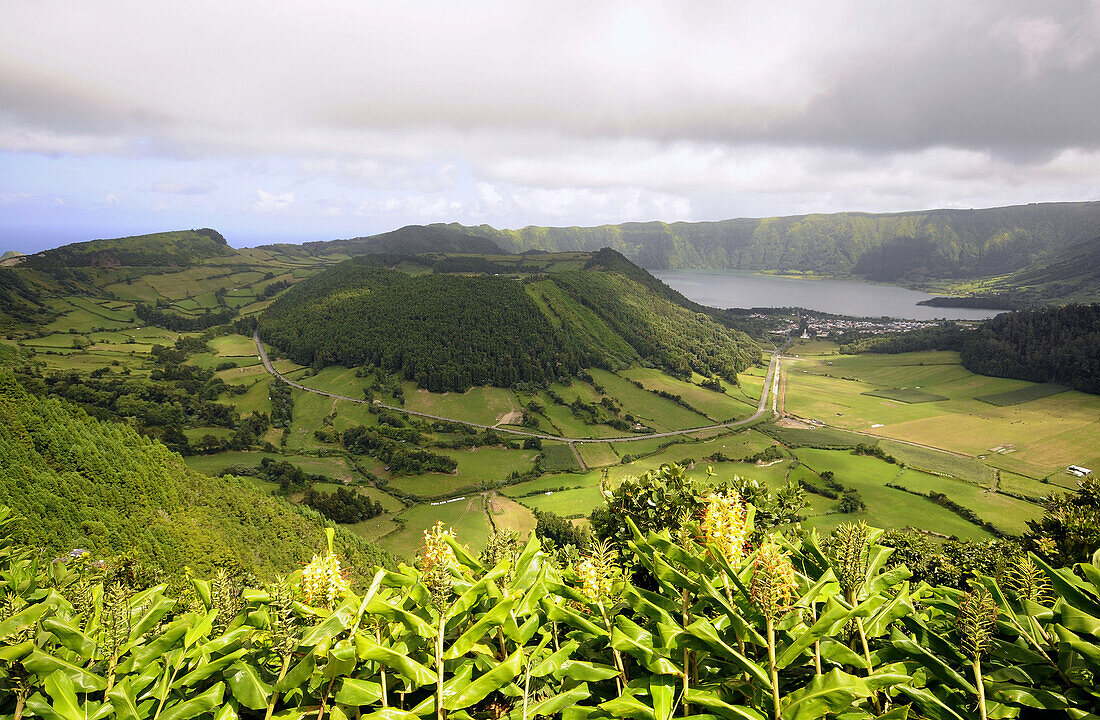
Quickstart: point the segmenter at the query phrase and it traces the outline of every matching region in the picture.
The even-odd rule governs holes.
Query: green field
[[[728,382],[722,381],[727,391],[722,393],[704,388],[696,384],[677,379],[659,370],[651,368],[632,368],[621,372],[622,377],[640,382],[648,390],[661,391],[680,396],[686,404],[715,422],[724,422],[749,415],[752,411],[751,400],[743,395],[736,386],[730,386]]]
[[[631,413],[644,423],[658,430],[675,430],[703,426],[712,424],[711,420],[705,416],[682,407],[653,393],[637,387],[622,377],[601,369],[591,369],[590,372],[597,383],[605,388],[608,394],[617,399],[622,405],[625,411]]]
[[[431,473],[417,476],[396,477],[391,480],[391,485],[404,492],[426,498],[443,497],[471,489],[498,484],[506,480],[514,472],[523,472],[532,469],[537,452],[532,450],[515,451],[500,447],[482,447],[466,450],[436,450],[458,461],[458,470],[452,474]]]
[[[869,509],[865,513],[816,515],[808,518],[805,525],[828,533],[840,523],[864,520],[875,527],[892,528],[914,527],[957,536],[961,538],[990,539],[989,533],[946,509],[904,491],[886,487],[886,482],[895,482],[902,469],[871,457],[856,456],[847,451],[808,449],[798,450],[799,458],[818,474],[831,469],[839,482],[858,491]],[[827,503],[814,500],[816,507],[829,507]],[[962,487],[974,487],[961,483],[956,483]]]
[[[573,472],[582,470],[572,450],[565,444],[544,441],[542,450],[543,456],[543,464],[546,470],[553,472]]]
[[[890,440],[880,440],[879,445],[887,454],[892,455],[908,466],[933,473],[947,475],[985,487],[992,487],[996,473],[994,469],[973,458],[958,455]]]
[[[597,485],[568,490],[558,491],[547,491],[547,493],[522,498],[517,500],[529,508],[552,512],[564,517],[587,516],[591,510],[604,501]]]
[[[458,540],[469,547],[475,554],[483,549],[491,530],[488,519],[483,507],[483,498],[481,494],[475,493],[467,496],[464,500],[434,507],[425,503],[414,505],[401,513],[395,518],[402,524],[400,529],[379,539],[380,544],[398,556],[410,559],[414,557],[423,540],[423,533],[440,521],[456,531]]]
[[[575,445],[586,465],[590,468],[618,464],[620,461],[620,457],[615,451],[614,446],[608,443],[583,443]]]
[[[1034,400],[1062,393],[1069,389],[1064,386],[1051,383],[1041,383],[1006,392],[976,397],[977,400],[996,406],[1007,406],[1025,403]]]
[[[915,403],[934,402],[946,400],[946,397],[910,388],[886,388],[863,392],[863,394],[874,397],[879,397],[907,403]]]

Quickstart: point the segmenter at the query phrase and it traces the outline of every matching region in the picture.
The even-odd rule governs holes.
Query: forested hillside
[[[960,352],[964,365],[974,372],[989,375],[1063,384],[1085,392],[1100,393],[1100,305],[1093,304],[1025,310],[999,316],[966,336]]]
[[[528,227],[517,230],[497,230],[488,226],[469,228],[455,224],[431,226],[464,235],[474,234],[493,240],[507,251],[518,252],[531,249],[561,252],[611,247],[645,268],[718,268],[812,272],[829,275],[861,274],[878,281],[913,280],[998,275],[1018,270],[1041,258],[1046,253],[1095,236],[1100,223],[1100,202],[1086,203],[1054,203],[975,210],[934,210],[887,214],[853,213],[820,214],[769,218],[742,218],[717,222],[681,223],[646,222],[594,227]]]
[[[107,554],[133,550],[139,558],[170,571],[181,571],[185,565],[207,574],[217,566],[252,571],[264,576],[291,571],[314,553],[322,540],[322,519],[260,492],[241,479],[207,477],[189,469],[177,455],[158,442],[142,436],[125,424],[98,421],[63,401],[30,396],[7,370],[0,369],[0,504],[19,508],[23,518],[14,532],[18,541],[56,555],[80,548]],[[367,565],[384,560],[383,552],[342,531],[339,544],[357,561]]]
[[[373,366],[397,373],[431,391],[464,390],[475,385],[513,386],[520,382],[545,384],[589,366],[617,368],[641,359],[679,374],[719,375],[731,379],[759,358],[759,349],[746,335],[725,327],[613,251],[591,257],[578,269],[509,277],[432,274],[414,275],[379,267],[376,257],[354,258],[295,287],[263,313],[258,324],[261,336],[299,363],[319,367],[332,364]]]

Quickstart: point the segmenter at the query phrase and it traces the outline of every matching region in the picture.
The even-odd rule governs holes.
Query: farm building
[[[1075,465],[1071,465],[1066,469],[1069,473],[1077,477],[1085,477],[1091,475],[1092,471],[1090,469]]]

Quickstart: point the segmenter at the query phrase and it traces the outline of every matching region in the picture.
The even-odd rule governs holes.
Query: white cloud
[[[185,183],[170,181],[156,181],[151,184],[150,189],[152,192],[159,193],[185,195],[199,195],[212,193],[215,188],[213,184],[208,182],[198,183]]]
[[[289,209],[295,202],[295,192],[287,192],[275,194],[261,189],[256,189],[256,200],[253,206],[254,211],[260,213],[267,213],[282,212]]]

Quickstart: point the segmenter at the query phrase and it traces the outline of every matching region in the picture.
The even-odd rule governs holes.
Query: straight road
[[[459,424],[480,429],[491,429],[497,432],[526,437],[570,443],[591,443],[606,442],[617,443],[671,437],[709,430],[731,429],[754,423],[766,413],[775,416],[774,402],[770,410],[767,403],[770,391],[774,396],[781,356],[779,350],[774,353],[762,390],[762,395],[755,413],[747,418],[731,422],[690,428],[666,432],[604,438],[572,438],[480,424],[407,409],[378,402],[336,394],[309,387],[288,379],[276,370],[269,358],[256,330],[254,337],[259,356],[268,372],[291,386],[304,391],[336,399],[375,406],[408,415]]]

